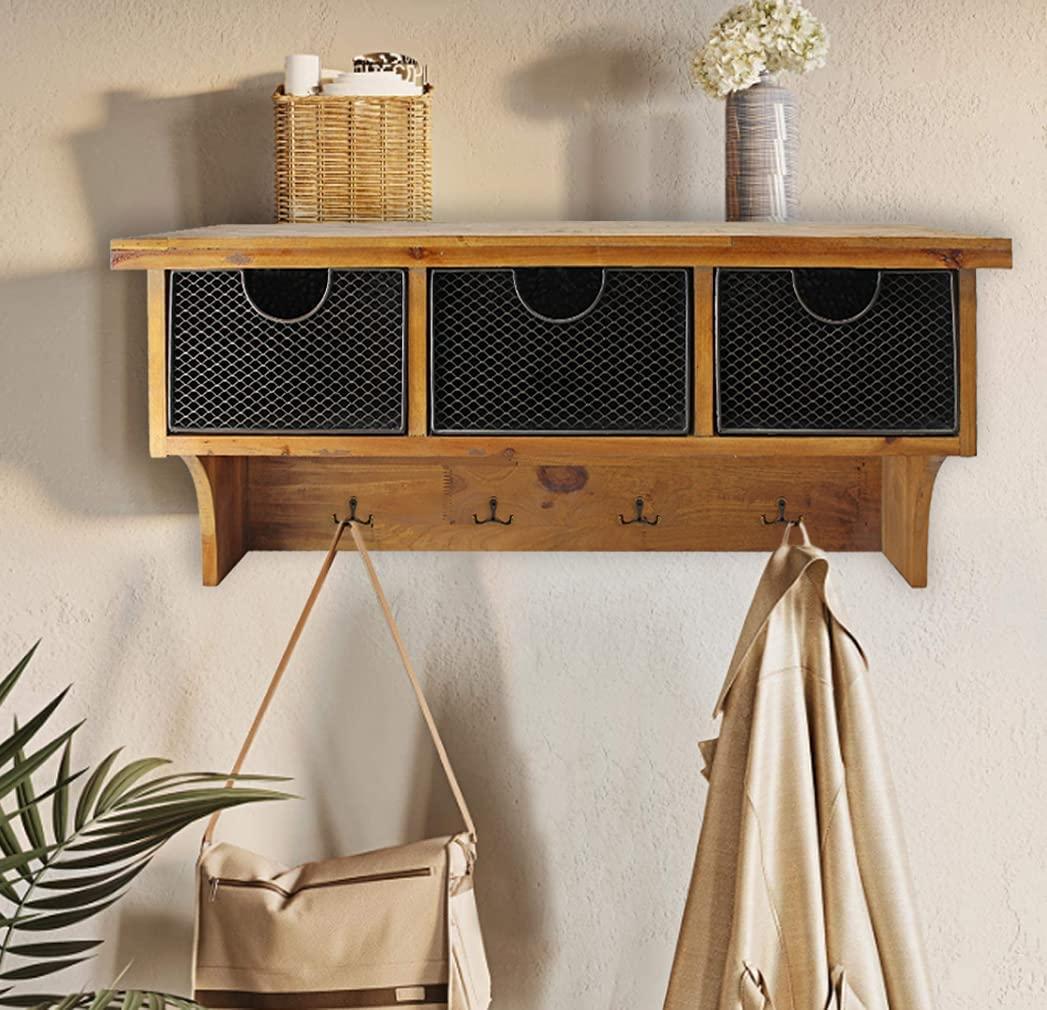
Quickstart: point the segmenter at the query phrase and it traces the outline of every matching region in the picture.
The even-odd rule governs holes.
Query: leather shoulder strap
[[[337,528],[320,570],[260,704],[231,770],[229,776],[239,776],[274,697],[336,556],[344,530],[348,527],[357,550],[362,559],[378,602],[392,637],[443,770],[469,835],[475,841],[476,829],[450,760],[393,614],[358,526],[351,522],[341,522]],[[204,846],[211,843],[221,812],[217,810],[209,820],[202,841]],[[233,786],[231,777],[226,786]]]

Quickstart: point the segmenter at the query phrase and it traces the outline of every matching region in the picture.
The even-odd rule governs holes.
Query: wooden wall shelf
[[[935,474],[946,456],[973,456],[976,450],[975,385],[976,268],[1011,266],[1011,241],[901,228],[612,223],[522,225],[325,225],[221,226],[112,242],[112,268],[148,270],[150,453],[184,458],[194,481],[200,513],[204,584],[216,586],[248,550],[319,550],[329,541],[331,513],[344,514],[349,496],[376,519],[370,537],[376,548],[395,550],[768,550],[780,535],[759,521],[784,496],[790,514],[805,513],[815,542],[829,550],[882,551],[912,586],[926,586],[929,513]],[[544,266],[688,267],[693,277],[693,413],[689,434],[675,436],[429,435],[428,275],[432,267]],[[947,435],[720,435],[716,434],[714,276],[718,268],[820,267],[955,271],[957,431]],[[406,270],[406,429],[401,435],[171,433],[168,423],[168,271],[274,268],[398,267]],[[659,525],[624,525],[638,496]],[[493,496],[512,525],[479,524]]]

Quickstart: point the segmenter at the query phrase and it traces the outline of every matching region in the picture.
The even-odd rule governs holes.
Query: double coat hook
[[[634,502],[635,517],[627,520],[623,514],[619,514],[619,518],[620,524],[624,525],[639,524],[653,526],[657,525],[661,518],[660,514],[656,514],[654,518],[650,519],[644,516],[644,509],[645,503],[642,496],[636,498]]]
[[[662,515],[656,513],[652,519],[644,515],[645,501],[641,495],[634,499],[634,517],[626,519],[624,513],[618,516],[621,525],[638,525],[655,526],[659,524]],[[787,500],[783,497],[776,501],[777,514],[769,519],[765,513],[761,515],[762,525],[799,525],[804,519],[803,513],[792,519],[786,516]],[[505,526],[512,525],[515,515],[511,512],[506,519],[498,517],[498,499],[494,495],[488,501],[489,515],[483,518],[476,513],[472,514],[475,525],[495,524]],[[348,524],[355,523],[363,526],[374,527],[374,516],[369,512],[366,519],[357,514],[358,500],[354,495],[348,499],[349,513],[345,519],[340,519],[336,514],[332,514],[332,519],[335,524]]]
[[[335,524],[347,524],[356,523],[364,526],[373,527],[374,521],[373,514],[369,513],[366,520],[357,515],[358,499],[354,496],[348,500],[349,510],[349,515],[344,519],[340,520],[336,514],[332,514],[332,519]]]
[[[511,525],[515,514],[510,513],[508,519],[502,519],[497,517],[498,501],[497,497],[492,496],[489,500],[489,508],[490,512],[489,517],[482,519],[475,513],[473,514],[474,524],[481,525],[493,523],[506,526]]]
[[[797,525],[805,519],[803,513],[794,519],[790,519],[785,516],[785,511],[787,503],[785,498],[779,498],[776,503],[777,507],[777,513],[776,517],[772,519],[768,519],[765,513],[761,517],[763,525]]]

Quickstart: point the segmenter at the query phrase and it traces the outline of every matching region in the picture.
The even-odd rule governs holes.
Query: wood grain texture
[[[644,244],[678,237],[706,239],[710,242],[773,237],[884,239],[933,239],[952,244],[975,244],[991,241],[979,236],[917,226],[798,222],[785,223],[663,220],[659,221],[619,220],[548,221],[543,220],[498,222],[355,222],[220,224],[148,234],[131,239],[120,239],[121,243],[157,244],[170,241],[187,242],[241,238],[279,242],[287,237],[310,240],[328,238],[357,241],[396,242],[407,237],[479,242],[506,237],[537,242],[580,236],[595,239],[618,237]]]
[[[197,497],[201,538],[202,581],[205,586],[217,586],[244,554],[248,543],[245,525],[247,494],[248,461],[244,458],[230,457],[201,457],[185,456],[183,459],[192,477]]]
[[[358,498],[358,514],[375,520],[370,536],[377,550],[740,551],[773,548],[774,536],[760,521],[761,514],[774,515],[777,498],[787,498],[787,514],[803,513],[819,545],[832,552],[881,549],[913,587],[926,586],[930,495],[942,457],[817,457],[801,459],[777,457],[699,458],[683,468],[674,460],[599,460],[595,462],[528,464],[511,459],[479,461],[451,459],[410,462],[394,458],[364,460],[281,457],[186,457],[196,487],[200,514],[204,585],[217,585],[247,549],[274,550],[321,549],[330,535],[331,515],[345,516],[349,497]],[[486,517],[490,497],[497,497],[500,517],[514,517],[510,526],[475,523],[475,516]],[[618,517],[632,518],[635,498],[643,498],[645,515],[658,518],[658,525],[623,524]]]
[[[412,268],[408,273],[407,359],[408,377],[408,434],[415,437],[425,436],[428,430],[428,342],[427,271],[423,268]]]
[[[410,465],[396,460],[366,461],[265,458],[250,460],[247,523],[250,547],[264,550],[321,549],[330,537],[331,513],[344,514],[348,497],[357,496],[359,513],[375,515],[368,541],[385,550],[546,550],[621,551],[768,550],[780,533],[761,524],[761,513],[774,514],[777,497],[785,496],[791,510],[805,513],[819,544],[830,550],[878,550],[880,545],[881,510],[880,461],[844,458],[797,462],[775,458],[697,462],[683,470],[672,463],[652,461],[642,467],[619,463],[532,466],[509,462],[434,461]],[[622,525],[618,514],[631,518],[636,496],[644,497],[648,515],[660,514],[658,526]],[[474,516],[486,517],[491,496],[497,496],[499,516],[514,515],[511,526],[476,524]]]
[[[236,226],[205,229],[114,243],[115,266],[149,268],[150,452],[183,455],[196,487],[200,513],[204,583],[215,586],[248,549],[320,549],[328,539],[331,513],[345,514],[347,499],[356,496],[360,513],[376,515],[373,539],[378,550],[766,550],[776,538],[758,519],[785,496],[790,513],[805,512],[819,543],[829,550],[883,550],[913,586],[926,585],[929,509],[934,477],[944,457],[976,451],[975,277],[972,265],[1010,265],[1010,241],[903,229],[617,224],[494,226],[384,225]],[[694,433],[679,437],[428,436],[427,268],[435,262],[481,265],[572,264],[676,264],[694,267]],[[960,429],[955,437],[832,436],[718,437],[714,417],[714,267],[728,264],[959,267],[958,314]],[[164,266],[200,266],[392,265],[408,267],[408,434],[401,436],[169,435],[166,430]],[[638,496],[659,525],[622,524]],[[514,515],[512,526],[477,523],[497,496],[500,516]]]
[[[325,266],[407,266],[432,265],[485,266],[549,264],[723,266],[848,266],[949,268],[1010,267],[1011,240],[901,227],[721,224],[678,222],[560,222],[517,224],[426,224],[393,222],[376,225],[225,225],[112,241],[111,266],[116,269]]]
[[[421,460],[437,458],[502,459],[520,462],[572,461],[582,455],[588,460],[653,459],[696,460],[707,457],[724,458],[763,456],[798,457],[921,455],[957,455],[960,451],[959,437],[801,436],[737,436],[708,438],[635,436],[564,437],[560,436],[301,436],[269,435],[189,436],[177,435],[166,438],[167,452],[174,455],[288,456],[367,459],[390,457]]]
[[[167,423],[166,342],[166,276],[164,270],[148,270],[147,279],[147,328],[148,440],[150,457],[161,458],[168,455],[166,445]]]
[[[251,548],[267,550],[310,549],[331,537],[332,515],[347,516],[349,497],[358,498],[357,515],[364,517],[375,513],[377,521],[368,535],[368,542],[377,549],[431,549],[426,539],[430,530],[445,523],[450,478],[446,468],[438,463],[420,464],[389,459],[377,464],[367,461],[300,460],[264,457],[250,460],[248,483],[246,522]]]
[[[972,270],[960,270],[958,277],[958,317],[959,383],[959,424],[960,456],[975,456],[977,451],[977,392],[976,318],[977,314],[976,272]]]
[[[882,461],[882,548],[884,553],[913,588],[922,588],[928,584],[928,546],[930,510],[934,482],[943,459],[939,457],[890,457]]]
[[[694,351],[694,434],[702,438],[714,435],[714,399],[715,377],[714,344],[714,271],[709,268],[699,268],[694,271],[693,347]]]

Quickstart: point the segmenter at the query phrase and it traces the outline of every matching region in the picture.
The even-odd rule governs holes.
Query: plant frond
[[[91,775],[84,786],[77,805],[74,817],[74,827],[78,832],[86,823],[109,770],[123,748],[118,748],[109,754],[97,767]]]
[[[94,905],[60,913],[47,915],[31,915],[24,918],[14,924],[14,929],[38,932],[61,929],[71,926],[99,914],[115,902],[115,898]]]
[[[82,722],[52,736],[49,721],[68,693],[67,687],[23,724],[14,719],[12,732],[0,739],[0,898],[8,902],[0,919],[0,1007],[49,1010],[196,1010],[196,1004],[180,997],[146,990],[122,989],[119,977],[106,989],[69,995],[28,992],[22,984],[63,972],[93,957],[100,939],[52,938],[55,933],[94,918],[121,898],[163,844],[179,831],[220,811],[240,805],[288,798],[268,785],[286,778],[202,772],[158,774],[169,762],[162,757],[148,757],[117,764],[121,749],[114,750],[92,769],[73,770],[72,739]],[[0,704],[8,697],[35,653],[35,645],[0,683]],[[54,757],[56,769],[40,771]],[[87,776],[78,789],[72,788],[79,777]]]
[[[16,786],[16,795],[19,806],[19,814],[24,831],[29,842],[34,848],[43,848],[47,846],[31,774],[22,778]],[[15,766],[19,767],[25,764],[25,752],[20,746],[15,753]],[[17,736],[17,719],[15,725]]]
[[[0,995],[0,1005],[25,1010],[202,1010],[192,1000],[171,994],[139,990],[123,990],[108,989],[95,992],[82,992],[66,996],[47,994],[18,995],[12,994]]]
[[[68,890],[83,887],[90,887],[111,879],[114,870],[107,870],[103,872],[92,874],[57,874],[54,879],[42,878],[36,882],[36,888],[44,890]],[[126,867],[129,870],[131,865],[141,866],[149,865],[147,856]]]
[[[194,784],[210,784],[231,782],[235,785],[240,782],[286,782],[291,780],[287,777],[248,774],[206,773],[176,773],[151,780],[129,791],[124,798],[124,806],[129,806],[131,801],[166,789],[176,785],[180,786]]]
[[[114,774],[98,798],[95,808],[95,815],[105,814],[138,780],[158,768],[170,764],[168,759],[152,757],[138,760],[130,763]]]
[[[50,958],[70,956],[83,953],[100,945],[103,940],[72,940],[68,941],[48,941],[37,943],[16,945],[8,948],[8,953],[24,957]]]
[[[140,861],[129,868],[115,875],[107,874],[107,879],[102,883],[80,888],[74,891],[27,901],[24,907],[40,911],[48,911],[72,909],[96,903],[121,891],[140,874],[148,863]]]
[[[56,752],[61,749],[83,723],[81,721],[41,748],[0,776],[0,799],[16,789],[21,782],[35,771],[42,765]]]
[[[47,721],[64,699],[70,689],[67,687],[20,729],[16,719],[13,733],[0,743],[0,766],[8,761],[28,744]]]
[[[40,960],[0,973],[0,979],[7,981],[24,981],[43,977],[54,974],[81,963],[89,958],[85,957],[76,957],[59,960],[52,960],[48,959]]]
[[[61,842],[65,840],[68,831],[69,811],[69,791],[68,787],[72,780],[70,776],[72,741],[68,740],[64,748],[57,776],[52,803],[52,830],[56,841]]]
[[[7,676],[0,683],[0,704],[4,701],[10,693],[34,655],[40,644],[41,639],[38,639]]]

